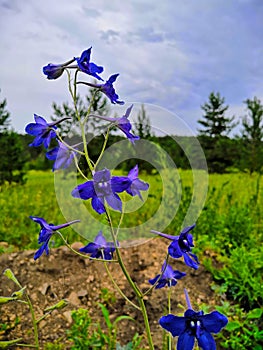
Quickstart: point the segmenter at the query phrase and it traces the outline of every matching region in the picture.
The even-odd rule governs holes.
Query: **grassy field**
[[[193,180],[191,171],[180,171],[175,174],[168,171],[160,175],[150,176],[142,173],[141,178],[150,183],[150,188],[148,194],[143,194],[145,202],[140,201],[138,197],[132,199],[127,195],[122,196],[125,206],[126,213],[122,223],[124,238],[129,234],[131,239],[143,236],[148,238],[150,229],[163,230],[171,234],[178,234],[183,225],[189,225],[197,221],[197,226],[195,230],[196,237],[202,241],[207,237],[211,243],[216,243],[219,236],[230,236],[234,235],[240,237],[240,241],[247,240],[248,236],[262,237],[263,179],[256,175],[240,174],[210,175],[206,203],[202,206],[202,201],[206,191],[205,177],[195,186],[197,190],[193,191]],[[8,186],[0,188],[0,207],[1,211],[0,234],[0,241],[5,241],[20,248],[36,248],[38,231],[37,225],[29,219],[29,215],[44,217],[49,222],[56,224],[62,223],[66,220],[82,219],[78,229],[82,237],[92,240],[98,229],[107,224],[103,216],[96,215],[90,207],[90,201],[84,202],[71,197],[70,192],[77,185],[77,180],[69,174],[65,177],[61,174],[55,175],[51,172],[31,171],[28,175],[28,182],[23,186]],[[117,226],[120,216],[117,212],[112,212],[113,220]],[[79,239],[69,227],[66,232],[74,239]],[[190,207],[192,208],[191,213],[186,214]],[[197,216],[201,210],[201,216]]]
[[[228,315],[230,321],[225,331],[220,335],[222,340],[221,345],[228,349],[261,349],[262,331],[258,330],[262,325],[260,319],[263,313],[262,307],[263,295],[262,283],[263,267],[263,188],[263,179],[257,174],[250,175],[238,173],[219,175],[214,174],[207,177],[204,172],[196,172],[194,178],[191,171],[180,171],[165,170],[161,174],[149,175],[142,173],[139,177],[151,184],[148,193],[143,193],[144,202],[122,193],[122,199],[125,204],[125,214],[120,226],[119,240],[132,241],[138,238],[149,238],[151,229],[158,230],[177,235],[183,226],[196,222],[197,226],[194,231],[195,250],[201,261],[213,275],[215,282],[213,288],[222,300],[218,310]],[[104,215],[97,215],[92,209],[89,201],[82,201],[69,195],[79,180],[72,174],[55,174],[51,172],[31,171],[28,175],[28,180],[24,186],[7,185],[0,188],[0,208],[1,212],[0,231],[0,242],[7,242],[9,246],[8,250],[16,249],[37,248],[39,226],[29,219],[29,215],[44,217],[49,223],[59,224],[79,218],[82,222],[63,231],[70,242],[78,240],[93,240],[100,228],[107,237],[108,226]],[[111,211],[113,223],[117,228],[120,218],[120,213]],[[56,236],[52,246],[58,246],[62,243]],[[216,265],[212,262],[216,260]]]

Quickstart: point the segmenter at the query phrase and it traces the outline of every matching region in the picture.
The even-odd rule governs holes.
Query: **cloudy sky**
[[[237,118],[245,112],[244,100],[256,96],[263,100],[263,67],[262,62],[263,52],[263,0],[166,0],[162,1],[144,0],[66,0],[62,1],[46,0],[0,0],[0,84],[1,92],[0,99],[7,98],[8,105],[14,129],[22,133],[26,124],[32,121],[34,112],[49,119],[52,113],[51,105],[53,101],[60,103],[69,100],[66,75],[55,81],[49,81],[42,75],[42,67],[48,63],[62,63],[75,56],[79,56],[83,50],[92,46],[92,62],[104,66],[103,79],[114,73],[121,73],[114,87],[121,99],[130,102],[150,104],[157,110],[168,111],[176,115],[175,119],[163,117],[163,124],[167,123],[169,132],[180,134],[180,130],[176,128],[176,117],[186,123],[187,127],[195,134],[198,127],[197,120],[202,116],[200,107],[207,99],[211,91],[220,92],[230,106],[229,115],[235,114]],[[113,110],[118,112],[120,107],[116,105]]]

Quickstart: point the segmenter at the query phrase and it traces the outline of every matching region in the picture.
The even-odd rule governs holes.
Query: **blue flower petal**
[[[34,260],[38,259],[44,252],[45,250],[47,255],[49,254],[49,251],[48,246],[49,240],[47,240],[47,241],[43,243],[43,244],[37,251],[34,256]]]
[[[197,337],[198,345],[203,350],[216,350],[216,344],[214,339],[212,335],[208,332],[204,331],[200,336],[201,337]]]
[[[217,311],[214,311],[209,314],[203,315],[201,318],[204,328],[209,332],[216,333],[220,332],[220,330],[224,327],[225,327],[228,322],[228,320],[226,316],[222,314]]]
[[[95,193],[93,181],[88,181],[83,184],[79,185],[74,189],[73,189],[72,193],[71,193],[73,197],[78,198],[85,200],[93,197],[96,196],[96,193]]]
[[[186,331],[179,336],[177,344],[177,350],[192,350],[194,346],[195,338],[195,337]]]
[[[105,198],[110,207],[111,207],[116,210],[121,211],[122,211],[122,203],[118,195],[116,194],[113,194],[105,196]]]
[[[103,236],[102,231],[99,231],[99,232],[95,238],[94,243],[95,243],[99,246],[102,247],[106,247],[107,242],[105,237]]]
[[[111,188],[114,193],[117,192],[119,193],[124,191],[130,186],[131,182],[131,180],[127,177],[113,176],[111,179]]]
[[[173,258],[178,258],[182,257],[183,254],[180,248],[178,239],[174,239],[170,245],[169,244],[168,251],[169,255]]]
[[[95,195],[92,199],[91,203],[94,210],[99,214],[105,213],[105,208],[103,202],[96,196]]]
[[[199,265],[193,260],[189,257],[187,253],[183,253],[184,260],[186,265],[187,265],[192,268],[197,269],[198,269]]]
[[[86,253],[91,254],[95,252],[97,252],[98,248],[98,245],[93,242],[91,242],[89,243],[85,246],[79,249],[80,252],[82,252]]]
[[[186,321],[185,317],[181,317],[170,314],[160,317],[159,324],[165,329],[170,332],[173,336],[173,337],[178,336],[185,330],[186,324],[185,320]]]

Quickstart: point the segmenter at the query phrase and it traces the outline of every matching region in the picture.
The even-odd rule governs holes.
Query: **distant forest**
[[[145,143],[138,142],[138,146],[134,145],[138,155],[147,153],[149,159],[156,160],[156,151],[161,150],[167,153],[177,168],[188,169],[190,165],[185,149],[194,161],[191,166],[198,169],[207,169],[212,173],[220,173],[241,171],[250,173],[257,172],[261,173],[263,169],[263,105],[257,97],[244,101],[244,115],[240,117],[241,122],[239,126],[240,136],[229,137],[230,133],[237,124],[234,123],[234,116],[230,118],[226,117],[226,112],[229,106],[225,104],[225,99],[218,93],[211,92],[207,101],[201,106],[202,116],[198,121],[200,126],[197,137],[169,135],[161,137],[153,135],[151,128],[150,119],[143,104],[138,115],[133,133],[143,139],[153,143],[158,146],[152,148],[153,155],[148,155],[149,151],[143,149]],[[19,134],[12,130],[10,114],[7,109],[7,99],[2,99],[0,103],[0,184],[6,181],[23,183],[27,170],[33,169],[44,170],[52,168],[52,162],[46,158],[42,147],[31,147],[27,146],[32,142],[32,136]],[[71,117],[71,120],[59,125],[62,138],[67,135],[72,145],[80,142],[74,111],[67,102],[60,106],[53,102],[53,115],[51,119],[55,121],[66,116]],[[78,106],[81,116],[85,115],[88,105],[93,101],[91,112],[106,116],[110,109],[107,100],[102,96],[97,94],[95,99],[91,99],[93,93],[92,89],[84,99],[78,98]],[[104,140],[103,134],[94,137],[96,128],[103,127],[100,120],[93,118],[88,123],[87,128],[89,132],[88,139],[93,139],[89,144],[89,150],[91,158],[97,158]],[[136,161],[140,168],[148,172],[153,172],[156,165],[142,159]],[[109,138],[108,147],[119,141],[124,140],[123,136],[117,136],[112,133]],[[118,165],[128,171],[134,163],[136,159],[130,159]],[[200,157],[200,143],[206,158],[207,166],[204,162],[204,158]],[[80,165],[84,170],[86,166],[85,159],[80,159]],[[160,169],[163,166],[161,160],[157,165]],[[130,155],[134,151],[130,143]],[[55,147],[57,142],[53,141],[51,147]]]

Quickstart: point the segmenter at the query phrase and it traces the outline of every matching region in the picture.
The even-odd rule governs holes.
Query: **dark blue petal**
[[[223,327],[225,327],[228,322],[228,320],[226,316],[222,314],[217,311],[213,311],[212,313],[201,316],[201,318],[203,325],[207,332],[216,333],[220,332]]]
[[[47,230],[52,230],[52,229],[45,219],[44,219],[40,217],[38,217],[30,216],[29,218],[40,225],[40,226],[45,228]]]
[[[47,77],[47,79],[56,79],[60,77],[63,73],[64,69],[61,65],[56,65],[51,63],[46,66],[43,67],[43,72]]]
[[[173,336],[173,337],[178,336],[184,332],[186,325],[186,321],[185,317],[181,317],[170,314],[163,316],[160,318],[159,323],[163,328],[170,332]]]
[[[114,176],[111,179],[111,188],[114,193],[117,192],[119,193],[124,191],[127,190],[131,183],[131,181],[128,177],[124,177]]]
[[[183,235],[187,234],[188,232],[195,228],[196,224],[194,224],[192,225],[187,227],[182,230],[181,233]]]
[[[103,202],[96,196],[92,198],[92,202],[91,203],[94,210],[99,214],[105,213],[105,208]]]
[[[157,276],[152,279],[149,280],[149,283],[153,285],[153,283],[154,285],[160,276],[160,274],[157,275]]]
[[[46,252],[47,256],[49,252],[48,247],[48,242],[50,241],[46,241],[37,251],[34,256],[34,260],[38,259],[44,252],[45,250]]]
[[[201,336],[197,338],[198,344],[199,347],[203,349],[201,350],[216,350],[216,344],[214,339],[212,335],[208,332],[205,332],[205,331],[200,335]]]
[[[56,147],[52,149],[46,153],[46,158],[50,160],[56,160],[58,154],[59,148],[60,147]]]
[[[79,249],[80,252],[82,252],[90,254],[95,253],[93,252],[97,253],[98,247],[99,249],[98,245],[92,242],[90,243],[89,243],[85,246]]]
[[[103,236],[102,231],[99,231],[99,232],[95,238],[94,243],[95,243],[99,246],[102,247],[106,247],[107,242],[105,237]]]
[[[169,255],[173,258],[178,258],[182,257],[183,254],[180,248],[178,241],[178,239],[174,239],[170,245],[169,244],[168,251]]]
[[[174,278],[174,272],[172,266],[168,265],[167,265],[165,270],[163,274],[163,278],[170,279]]]
[[[113,194],[105,196],[105,198],[110,207],[111,207],[116,210],[121,211],[122,211],[122,203],[118,195],[116,194]]]
[[[176,279],[180,279],[186,275],[186,273],[178,271],[179,270],[175,270],[174,273],[173,277]]]
[[[79,185],[74,189],[73,189],[72,193],[71,193],[73,197],[78,198],[82,198],[80,199],[86,200],[95,196],[96,196],[96,193],[95,193],[93,181],[88,181],[83,184]]]
[[[155,287],[155,289],[160,289],[164,287],[165,287],[168,282],[166,279],[160,279]]]
[[[107,81],[106,83],[111,84],[113,84],[116,80],[119,75],[120,74],[115,74],[111,76],[110,77]]]
[[[193,260],[189,257],[187,253],[183,253],[184,260],[186,265],[187,265],[192,268],[197,269],[198,269],[199,265]]]
[[[177,350],[192,350],[194,346],[195,338],[194,336],[187,332],[184,332],[179,336],[177,344]]]
[[[46,120],[42,117],[35,114],[34,113],[34,117],[36,124],[39,124],[44,126],[47,127],[49,126]]]
[[[105,168],[105,169],[98,171],[94,173],[93,178],[95,182],[106,182],[110,180],[111,175],[109,170]]]
[[[112,260],[112,254],[109,250],[105,249],[103,252],[103,256],[104,254],[103,258],[106,260]]]

